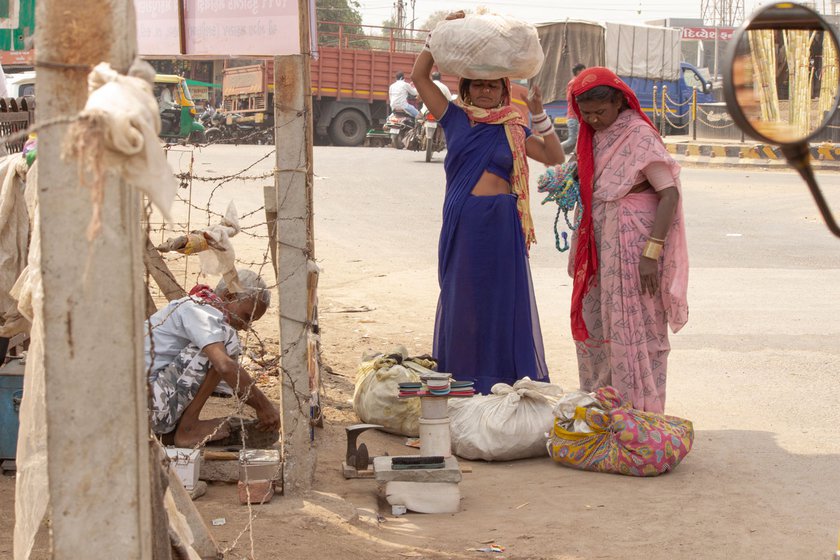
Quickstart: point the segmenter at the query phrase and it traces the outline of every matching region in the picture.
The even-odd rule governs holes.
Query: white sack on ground
[[[557,402],[553,410],[553,414],[563,428],[569,431],[580,433],[591,433],[592,429],[585,419],[575,419],[577,407],[588,408],[592,407],[600,409],[600,405],[593,395],[595,394],[582,391],[575,391],[563,395]]]
[[[167,221],[171,221],[171,207],[178,185],[159,141],[160,121],[158,105],[153,94],[154,69],[147,63],[138,59],[132,66],[128,76],[119,74],[106,63],[99,63],[88,76],[89,97],[78,121],[71,126],[64,152],[70,156],[78,157],[93,176],[93,189],[95,197],[101,197],[105,171],[115,170],[127,184],[145,193]],[[99,228],[97,205],[91,226],[94,233]]]
[[[513,17],[493,14],[478,14],[439,23],[431,34],[430,49],[440,72],[472,79],[497,79],[507,77],[513,79],[529,79],[536,75],[542,67],[544,55],[535,26]]]
[[[19,154],[4,157],[0,163],[0,336],[10,338],[18,333],[28,331],[29,324],[19,315],[16,299],[11,295],[12,289],[26,265],[30,231],[30,219],[25,198],[25,179],[28,168],[24,158]]]
[[[554,421],[553,407],[564,392],[558,385],[533,381],[526,377],[510,386],[499,382],[491,388],[492,394],[463,399],[450,398],[449,403],[450,427],[453,454],[469,460],[503,461],[521,459],[546,455],[546,433],[551,431]]]
[[[353,404],[354,410],[362,422],[384,425],[383,431],[416,438],[419,434],[420,398],[398,399],[400,382],[420,382],[420,373],[433,373],[434,362],[428,359],[417,357],[409,358],[405,347],[397,347],[391,353],[366,356],[364,361],[360,364],[356,377]]]

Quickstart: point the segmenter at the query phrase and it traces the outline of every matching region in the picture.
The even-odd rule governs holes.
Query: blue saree
[[[478,196],[470,194],[501,145],[510,150],[503,125],[479,123],[472,125],[463,108],[450,103],[440,122],[445,131],[447,146],[445,169],[447,180],[439,248],[439,282],[441,291],[437,311],[434,340],[434,354],[439,362],[439,370],[451,373],[455,379],[474,381],[476,391],[487,395],[495,383],[511,384],[524,377],[549,382],[525,243],[515,195]]]

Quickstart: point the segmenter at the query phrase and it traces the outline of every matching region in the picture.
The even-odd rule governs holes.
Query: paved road
[[[682,504],[669,504],[652,517],[683,537],[685,557],[798,558],[825,557],[834,545],[840,520],[840,460],[840,442],[835,427],[840,424],[840,383],[840,240],[829,235],[806,188],[794,172],[685,169],[682,176],[691,261],[690,322],[673,340],[668,410],[696,421],[698,437],[682,495]],[[318,253],[324,268],[324,297],[335,304],[380,306],[398,323],[402,320],[421,331],[418,349],[428,349],[436,294],[435,277],[436,247],[444,178],[441,158],[426,164],[420,154],[383,149],[320,148],[315,154]],[[555,208],[533,204],[539,240],[531,259],[550,368],[559,384],[574,389],[576,381],[575,359],[568,329],[569,280],[565,272],[566,258],[553,248],[552,229]],[[840,208],[840,174],[823,174],[819,177],[834,208]],[[648,557],[678,558],[677,550],[661,551]],[[388,329],[365,326],[373,334],[387,339]],[[674,516],[685,520],[674,525]]]

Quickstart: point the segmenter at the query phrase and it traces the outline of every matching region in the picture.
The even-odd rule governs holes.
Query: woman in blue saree
[[[539,90],[534,88],[525,100],[531,114],[533,133],[510,103],[510,85],[508,79],[476,80],[461,79],[459,89],[460,99],[454,103],[445,98],[429,76],[435,64],[431,52],[425,48],[417,59],[412,74],[414,84],[426,106],[444,129],[447,145],[445,162],[446,188],[439,248],[439,281],[441,290],[435,326],[434,353],[439,363],[439,370],[453,374],[455,379],[474,381],[476,391],[487,395],[495,383],[511,384],[524,377],[548,382],[548,376],[528,260],[528,250],[535,237],[529,209],[527,156],[549,166],[564,162],[563,151],[550,119],[545,115]]]

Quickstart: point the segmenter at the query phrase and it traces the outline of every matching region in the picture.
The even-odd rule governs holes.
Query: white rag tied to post
[[[143,192],[158,209],[167,221],[171,221],[171,208],[178,186],[159,141],[160,124],[159,109],[153,94],[154,68],[138,58],[131,67],[128,75],[120,75],[107,63],[99,63],[88,76],[89,98],[77,121],[70,128],[64,151],[64,158],[74,157],[79,159],[82,166],[91,172],[93,183],[94,212],[88,236],[94,237],[100,228],[99,215],[103,194],[105,170],[114,170],[128,185]]]

